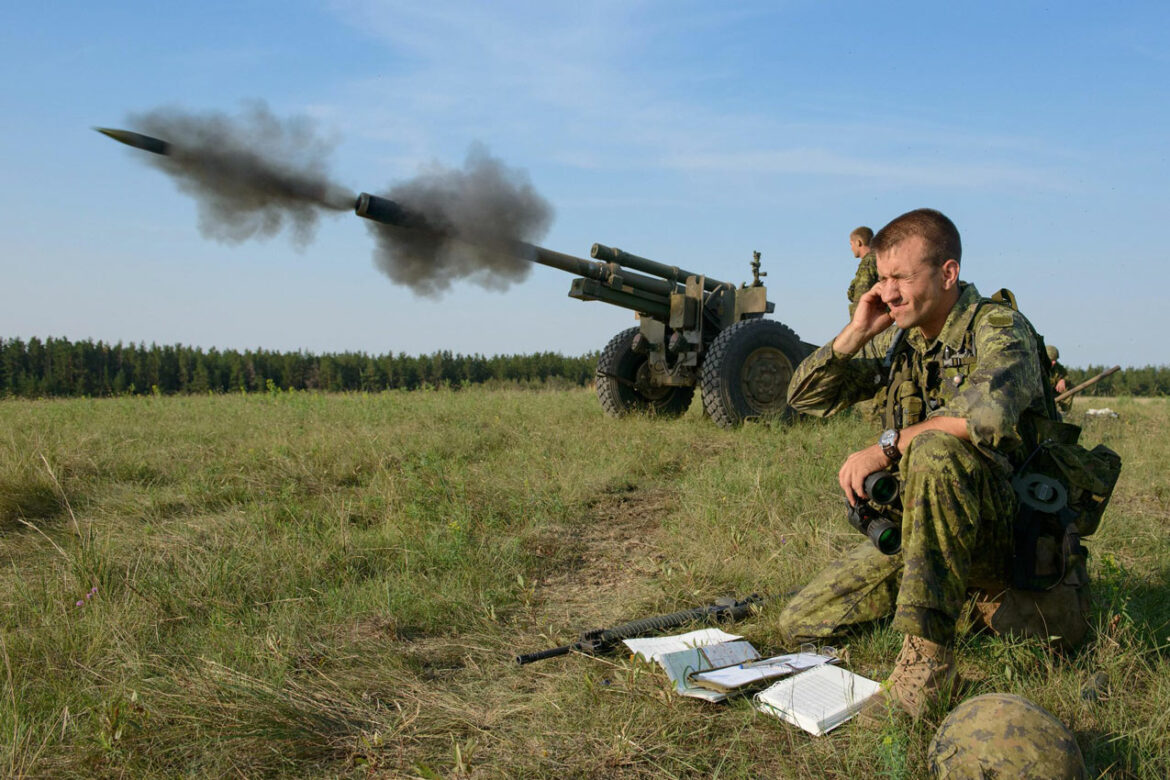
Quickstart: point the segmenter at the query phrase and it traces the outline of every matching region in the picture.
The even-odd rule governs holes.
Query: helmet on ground
[[[993,693],[974,697],[963,702],[944,719],[929,746],[928,763],[933,776],[950,780],[979,780],[990,777],[1055,780],[1082,780],[1087,776],[1084,761],[1073,734],[1053,715],[1027,699],[1013,694]]]
[[[1056,347],[1051,345],[1046,345],[1046,352],[1049,359],[1054,361],[1059,359],[1060,354],[1059,351]]]

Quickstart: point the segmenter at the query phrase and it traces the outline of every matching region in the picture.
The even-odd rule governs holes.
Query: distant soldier
[[[1059,362],[1059,351],[1055,346],[1046,345],[1047,356],[1050,361],[1050,379],[1053,385],[1054,394],[1059,395],[1068,389],[1067,379],[1068,375],[1067,369]],[[1063,415],[1070,411],[1072,406],[1072,398],[1057,403],[1059,410]]]
[[[847,297],[850,302],[849,313],[851,318],[862,295],[870,290],[878,280],[875,256],[869,245],[873,237],[873,231],[868,227],[863,226],[855,229],[850,235],[850,246],[854,257],[860,260],[854,277],[847,291]]]

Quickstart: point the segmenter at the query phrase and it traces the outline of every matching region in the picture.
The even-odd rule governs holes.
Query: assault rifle
[[[753,606],[762,602],[763,598],[756,593],[741,600],[730,597],[719,598],[713,604],[663,615],[644,618],[621,624],[610,629],[595,629],[583,632],[577,641],[567,645],[527,654],[515,656],[517,663],[521,665],[567,654],[574,651],[593,655],[608,651],[624,639],[632,638],[651,632],[663,631],[694,622],[714,622],[722,620],[739,620],[750,613]]]

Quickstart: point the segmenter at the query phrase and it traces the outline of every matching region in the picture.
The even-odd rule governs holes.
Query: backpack
[[[1056,407],[1049,372],[1050,366],[1043,339],[1029,323],[1037,348],[1037,357],[1041,366],[1046,417],[1033,420],[1033,449],[1012,476],[1011,482],[1019,501],[1019,508],[1014,523],[1013,587],[1033,591],[1049,590],[1061,584],[1078,588],[1088,584],[1086,565],[1088,550],[1080,541],[1096,532],[1121,471],[1121,457],[1114,451],[1101,443],[1090,451],[1078,443],[1081,427],[1062,421]],[[1001,289],[990,298],[992,302],[1018,310],[1014,296],[1009,290]]]

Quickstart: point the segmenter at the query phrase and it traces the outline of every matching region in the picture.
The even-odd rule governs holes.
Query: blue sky
[[[594,240],[734,282],[748,279],[751,251],[761,250],[775,316],[811,342],[827,342],[846,321],[845,291],[855,266],[846,237],[858,223],[876,228],[908,209],[932,205],[953,217],[964,237],[963,276],[986,292],[1009,286],[1037,327],[1071,364],[1170,364],[1163,323],[1170,273],[1162,244],[1170,216],[1170,54],[1162,39],[1170,24],[1170,5],[1161,3],[1015,2],[947,3],[743,2],[725,5],[691,2],[512,3],[292,2],[6,4],[0,15],[0,337],[59,336],[228,348],[505,353],[553,350],[575,355],[599,347],[634,320],[625,310],[568,299],[569,275],[541,267],[502,294],[462,281],[440,299],[417,297],[376,271],[366,227],[353,215],[328,216],[306,248],[287,235],[233,245],[201,237],[194,202],[132,151],[91,132],[94,125],[125,126],[126,115],[163,106],[234,113],[259,98],[278,116],[309,115],[335,144],[333,176],[355,190],[381,191],[434,162],[458,166],[476,140],[527,175],[557,211],[544,246],[585,257]]]

